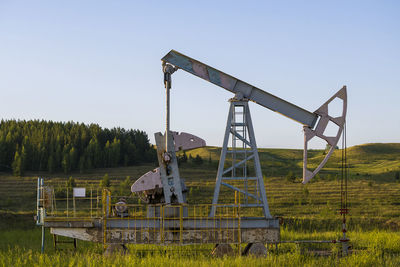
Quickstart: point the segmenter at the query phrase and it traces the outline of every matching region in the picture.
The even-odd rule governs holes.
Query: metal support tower
[[[214,217],[216,212],[217,203],[219,207],[236,205],[231,203],[218,203],[221,184],[244,195],[243,201],[241,202],[240,207],[262,207],[264,215],[267,219],[273,218],[270,213],[266,195],[256,142],[250,113],[248,103],[248,99],[239,96],[234,98],[230,99],[230,106],[224,139],[218,169],[210,217]],[[229,184],[233,182],[238,183],[242,185],[240,187]],[[228,146],[229,140],[233,141],[229,150]],[[231,160],[227,159],[227,154],[231,154]],[[230,167],[225,168],[225,163],[229,164]],[[254,167],[254,172],[250,171]]]

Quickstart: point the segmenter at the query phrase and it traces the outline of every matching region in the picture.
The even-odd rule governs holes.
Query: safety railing
[[[104,210],[103,225],[104,243],[111,244],[122,244],[126,243],[147,244],[201,244],[210,243],[214,244],[223,243],[240,243],[240,205],[230,207],[215,205],[218,213],[213,217],[208,217],[213,204],[189,205],[152,205],[122,204],[121,202],[109,201],[113,203]]]
[[[179,205],[145,204],[139,204],[139,199],[132,197],[113,197],[108,189],[90,188],[66,188],[62,191],[56,190],[50,186],[46,186],[42,181],[38,183],[38,197],[37,204],[41,222],[52,221],[94,220],[101,223],[103,244],[122,244],[126,243],[147,244],[217,244],[221,243],[240,244],[241,240],[240,225],[240,199],[236,199],[235,204],[229,206],[206,204],[191,205],[183,204]],[[213,206],[217,211],[214,217],[208,217]]]
[[[54,190],[54,187],[43,184],[43,180],[40,177],[38,181],[37,199],[38,221],[70,218],[88,219],[99,218],[103,216],[102,207],[102,189],[93,187],[83,188],[84,187],[76,188],[65,188]]]

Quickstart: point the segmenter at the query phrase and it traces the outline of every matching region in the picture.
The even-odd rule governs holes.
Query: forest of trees
[[[106,167],[129,166],[145,162],[155,162],[157,158],[156,151],[150,143],[147,135],[144,131],[120,128],[107,129],[95,124],[86,125],[82,123],[42,121],[36,120],[29,121],[19,120],[1,120],[0,125],[0,171],[11,171],[17,176],[23,175],[24,171],[47,171],[51,173],[62,171],[66,173],[77,170],[84,172],[89,169]]]

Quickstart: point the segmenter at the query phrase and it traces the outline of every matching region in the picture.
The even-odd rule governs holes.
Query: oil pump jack
[[[174,136],[170,131],[170,92],[172,84],[172,74],[180,69],[203,79],[233,93],[234,97],[229,100],[230,104],[217,174],[211,209],[209,215],[211,217],[215,216],[217,207],[232,206],[232,203],[219,203],[219,194],[222,185],[243,194],[245,203],[241,204],[241,208],[262,208],[265,219],[272,220],[273,224],[277,223],[270,213],[261,168],[248,102],[251,101],[271,110],[279,113],[303,125],[304,137],[303,172],[303,185],[311,180],[321,169],[326,163],[335,149],[344,128],[347,108],[347,98],[346,85],[342,88],[314,112],[310,112],[306,110],[225,73],[171,49],[171,51],[162,58],[162,63],[166,93],[166,128],[165,135],[159,132],[155,134],[159,166],[159,171],[155,171],[153,175],[140,178],[132,187],[133,192],[142,192],[156,189],[149,187],[145,188],[139,184],[148,178],[158,182],[158,190],[162,190],[164,199],[159,203],[168,204],[185,204],[184,192],[186,188],[181,180],[175,152]],[[314,137],[324,139],[330,148],[322,162],[311,172],[307,167],[307,152],[308,142]],[[337,98],[342,101],[342,111],[340,116],[336,117],[330,115],[328,105]],[[337,126],[337,131],[335,135],[329,136],[324,133],[330,122]],[[232,181],[242,181],[244,186],[240,188],[231,184]],[[249,168],[253,168],[253,176],[248,176]],[[229,140],[233,141],[229,147]],[[229,153],[231,160],[227,157]]]
[[[66,211],[58,213],[49,200],[55,201],[54,195],[48,192],[51,187],[45,186],[43,178],[38,178],[37,207],[37,225],[42,225],[42,253],[44,250],[44,228],[49,227],[52,234],[95,242],[101,242],[107,247],[129,243],[136,244],[218,244],[214,250],[225,251],[224,245],[230,248],[230,244],[237,244],[240,252],[240,244],[247,243],[244,254],[249,254],[258,246],[261,250],[265,249],[264,243],[280,243],[279,219],[272,216],[269,209],[255,136],[248,103],[250,101],[279,113],[302,124],[304,133],[303,184],[311,180],[326,163],[332,154],[344,129],[347,107],[347,95],[345,85],[314,112],[310,112],[247,83],[171,49],[162,59],[162,64],[166,94],[166,126],[165,135],[158,131],[155,135],[159,168],[145,174],[132,185],[131,191],[138,194],[148,205],[128,204],[122,201],[114,203],[110,190],[104,189],[101,196],[101,209],[98,207],[100,196],[90,197],[90,217],[80,216],[75,211],[75,197],[82,197],[81,193],[73,194],[73,217],[69,216],[68,195],[67,190]],[[176,151],[205,146],[205,141],[198,137],[187,133],[178,133],[170,130],[170,94],[173,73],[180,69],[212,83],[235,94],[231,99],[218,168],[212,203],[205,208],[186,205],[186,186],[179,172]],[[326,141],[330,148],[322,162],[313,170],[307,169],[307,143],[314,138],[320,138]],[[335,100],[342,101],[342,110],[340,116],[331,116],[328,107]],[[235,202],[225,196],[220,198],[220,191],[222,187],[235,191]],[[335,135],[327,135],[325,131],[332,122],[337,128]],[[262,210],[263,216],[254,217],[254,209]],[[247,216],[245,210],[250,211],[252,215]],[[92,211],[94,201],[96,209]],[[236,194],[240,198],[237,203]]]

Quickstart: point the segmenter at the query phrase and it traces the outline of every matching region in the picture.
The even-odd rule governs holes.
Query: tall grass
[[[65,250],[55,251],[52,245],[52,236],[46,231],[46,254],[40,254],[41,228],[29,229],[33,225],[32,216],[35,209],[36,187],[36,177],[15,178],[3,173],[0,178],[0,266],[191,266],[391,266],[400,266],[400,181],[396,180],[394,174],[400,170],[400,144],[371,144],[350,148],[348,152],[350,165],[349,198],[350,215],[347,221],[353,254],[346,257],[339,257],[340,244],[280,244],[277,252],[273,246],[269,246],[269,253],[266,258],[238,257],[214,258],[210,256],[212,245],[192,246],[181,246],[128,245],[128,255],[103,256],[103,248],[101,244],[78,241],[77,251],[70,249],[72,245],[61,245]],[[318,179],[305,186],[287,181],[284,177],[290,171],[300,175],[302,155],[301,150],[270,149],[260,149],[260,155],[271,212],[276,216],[284,217],[281,233],[281,240],[336,240],[340,238],[341,219],[337,212],[340,202],[338,174],[340,151],[336,152]],[[219,157],[220,148],[209,147],[188,151],[187,155],[200,155],[205,161],[203,165],[183,164],[180,170],[189,188],[188,200],[190,204],[210,203],[215,183],[216,163]],[[129,176],[136,178],[154,167],[149,165],[131,167],[95,170],[85,174],[73,174],[80,186],[97,185],[105,172],[110,174],[112,186],[116,188]],[[55,186],[65,185],[66,176],[59,175],[54,178],[45,180],[47,184]],[[317,150],[310,153],[310,164],[318,164],[324,156],[322,152]],[[332,252],[330,257],[312,256],[309,251],[323,250]],[[221,200],[231,196],[229,192],[221,195]],[[211,164],[207,161],[211,156]]]
[[[0,251],[0,265],[3,266],[102,266],[174,266],[237,266],[335,266],[339,265],[344,266],[400,266],[400,257],[392,254],[381,254],[368,251],[361,251],[344,258],[335,256],[319,257],[303,254],[297,250],[285,253],[276,254],[271,253],[265,258],[245,257],[247,256],[237,257],[214,258],[207,256],[185,257],[178,255],[157,255],[149,257],[138,257],[134,255],[119,255],[105,256],[94,253],[66,253],[44,254],[30,250],[23,250],[15,248],[5,251]]]
[[[51,246],[51,238],[48,234],[46,254],[40,254],[40,229],[34,230],[14,230],[0,233],[0,266],[139,266],[231,266],[369,266],[400,266],[400,233],[388,231],[350,232],[350,236],[353,253],[346,257],[340,257],[336,252],[340,251],[340,244],[309,245],[281,244],[277,251],[271,246],[267,258],[257,258],[246,256],[215,258],[210,255],[211,246],[168,246],[140,245],[142,246],[129,245],[127,255],[116,254],[109,256],[102,255],[102,245],[84,242],[79,242],[77,251],[71,249],[59,251],[55,251]],[[309,234],[283,229],[281,234],[283,240],[331,240],[339,238],[338,232],[313,232]],[[329,250],[333,253],[329,256],[314,256],[308,252],[319,249]]]

